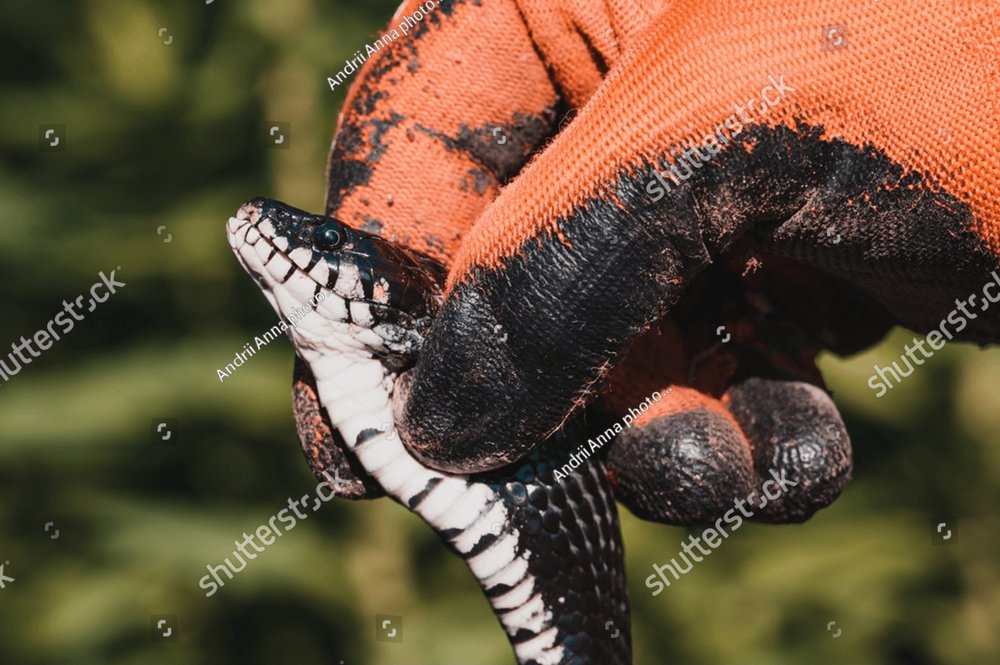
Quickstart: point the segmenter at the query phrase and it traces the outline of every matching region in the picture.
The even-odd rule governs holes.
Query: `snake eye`
[[[345,235],[337,222],[330,222],[318,227],[314,232],[314,243],[319,250],[326,251],[331,251],[342,245],[345,239]]]

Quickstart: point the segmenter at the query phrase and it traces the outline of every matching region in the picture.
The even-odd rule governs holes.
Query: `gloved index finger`
[[[466,473],[494,468],[519,458],[560,426],[588,397],[630,340],[656,320],[681,293],[685,277],[710,262],[689,193],[680,191],[653,204],[645,188],[656,172],[640,151],[650,140],[626,120],[631,132],[607,134],[608,115],[621,115],[621,91],[641,89],[642,71],[631,77],[611,77],[571,124],[502,192],[465,237],[450,271],[446,297],[415,368],[397,384],[397,421],[409,451],[431,467]],[[642,113],[645,104],[637,104],[628,114]],[[682,128],[692,121],[673,123]]]
[[[461,473],[495,468],[519,458],[565,422],[574,409],[583,405],[625,344],[662,314],[666,304],[679,297],[682,287],[681,273],[708,262],[707,252],[694,225],[655,232],[642,214],[624,220],[614,203],[595,198],[559,224],[559,236],[542,229],[519,244],[517,251],[496,261],[482,261],[453,281],[415,368],[398,385],[399,423],[411,451],[431,466]],[[519,188],[513,185],[506,194],[519,195]],[[630,196],[643,196],[635,187]],[[463,244],[459,257],[470,248]]]

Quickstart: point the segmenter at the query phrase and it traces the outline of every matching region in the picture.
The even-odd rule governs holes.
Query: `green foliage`
[[[16,581],[0,592],[0,664],[203,665],[513,662],[503,634],[467,570],[416,518],[391,502],[331,502],[270,547],[210,599],[197,585],[208,564],[220,564],[238,539],[315,485],[299,450],[289,407],[292,352],[284,340],[273,342],[221,384],[216,374],[244,344],[275,323],[270,309],[232,257],[222,228],[241,202],[259,192],[314,211],[323,207],[325,154],[343,91],[331,92],[324,81],[393,14],[395,0],[360,3],[301,0],[195,3],[112,2],[46,3],[11,0],[0,28],[2,159],[0,163],[0,343],[6,345],[43,327],[63,306],[116,266],[126,286],[0,390],[0,560]],[[996,405],[1000,352],[950,346],[889,394],[877,400],[865,384],[872,364],[896,358],[908,336],[899,332],[864,357],[823,363],[856,443],[856,478],[839,502],[804,526],[748,526],[656,599],[642,584],[652,565],[675,555],[686,532],[623,516],[638,665],[676,662],[734,665],[824,663],[982,664],[1000,654],[997,499],[1000,492],[1000,419]],[[403,645],[374,642],[374,614],[403,616]],[[291,122],[291,150],[264,149],[264,121]],[[180,639],[166,643],[151,640],[151,615],[177,615]],[[932,530],[940,515],[959,518],[959,544],[932,545]],[[39,125],[65,124],[65,152],[39,151]],[[151,421],[178,418],[179,444],[151,444]],[[831,619],[844,629],[835,641],[825,629]],[[49,521],[61,532],[57,540],[42,528]]]

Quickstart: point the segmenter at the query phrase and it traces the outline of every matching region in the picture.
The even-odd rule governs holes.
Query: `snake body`
[[[554,470],[564,463],[582,435],[582,425],[571,423],[543,446],[512,466],[473,475],[447,474],[426,467],[407,452],[395,430],[392,402],[396,379],[415,363],[440,300],[441,266],[429,258],[330,218],[311,214],[260,197],[244,204],[226,226],[233,251],[281,317],[307,301],[317,304],[288,332],[295,349],[314,375],[318,401],[330,425],[341,436],[347,452],[387,495],[422,518],[470,567],[503,626],[521,664],[619,665],[631,662],[627,595],[616,509],[603,465],[598,460],[556,481]]]

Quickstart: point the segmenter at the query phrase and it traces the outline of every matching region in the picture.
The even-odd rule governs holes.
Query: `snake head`
[[[432,259],[398,246],[382,238],[350,227],[337,219],[309,213],[270,199],[255,198],[242,205],[226,226],[229,241],[240,262],[257,283],[277,313],[289,324],[293,339],[300,350],[347,346],[370,352],[392,371],[400,371],[413,363],[439,304],[443,269]]]

